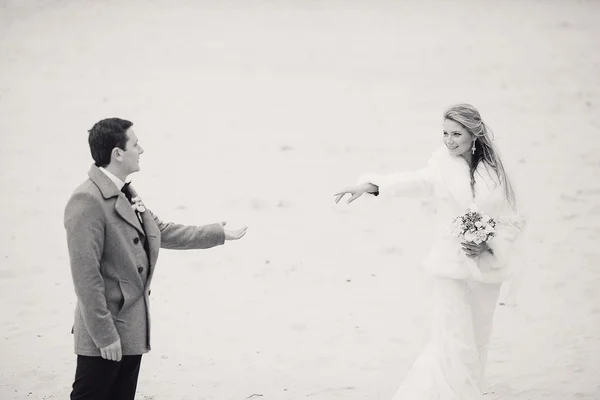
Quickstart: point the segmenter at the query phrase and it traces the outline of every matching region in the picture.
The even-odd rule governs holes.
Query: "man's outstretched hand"
[[[113,361],[120,362],[122,358],[122,352],[121,343],[120,339],[115,342],[107,346],[100,349],[101,354],[102,358]]]
[[[245,235],[247,230],[247,226],[239,229],[233,230],[225,229],[226,221],[224,221],[220,223],[223,227],[225,235],[225,240],[236,240],[240,239]]]

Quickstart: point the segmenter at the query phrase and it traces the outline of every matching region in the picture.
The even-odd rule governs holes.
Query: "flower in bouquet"
[[[466,213],[455,218],[452,227],[452,233],[462,241],[471,242],[478,244],[486,242],[491,238],[495,236],[496,221],[490,217],[477,211],[478,210],[472,205]]]

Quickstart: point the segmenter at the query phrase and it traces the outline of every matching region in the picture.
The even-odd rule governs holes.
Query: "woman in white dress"
[[[502,283],[510,276],[509,259],[514,243],[524,226],[524,221],[516,211],[514,192],[492,140],[490,132],[476,109],[469,104],[457,104],[444,112],[443,145],[433,153],[426,167],[418,170],[387,175],[361,176],[357,185],[336,193],[336,203],[347,194],[351,194],[348,204],[366,193],[383,196],[433,196],[437,207],[437,224],[432,248],[423,265],[433,278],[433,315],[431,340],[397,390],[394,400],[471,400],[482,399],[484,370],[496,304]],[[451,232],[453,219],[465,213],[470,207],[497,220],[496,236],[478,245],[462,242]]]

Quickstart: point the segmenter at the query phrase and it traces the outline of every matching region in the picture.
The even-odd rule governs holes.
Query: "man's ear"
[[[122,159],[122,151],[120,148],[116,147],[111,151],[111,159],[121,161]]]

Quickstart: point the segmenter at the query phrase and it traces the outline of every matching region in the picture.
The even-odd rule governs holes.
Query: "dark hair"
[[[116,147],[124,150],[128,139],[125,132],[134,124],[130,121],[117,118],[107,118],[98,122],[88,131],[89,135],[88,140],[92,157],[97,167],[105,167],[110,163],[112,150]]]

